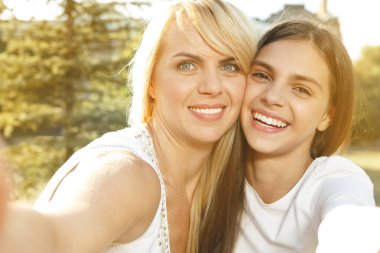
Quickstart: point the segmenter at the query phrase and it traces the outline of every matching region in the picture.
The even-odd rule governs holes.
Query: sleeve
[[[321,168],[316,168],[322,170],[316,183],[320,186],[316,187],[316,192],[314,200],[314,207],[316,218],[320,222],[322,222],[328,213],[337,207],[345,205],[362,206],[375,206],[373,184],[367,174],[362,169],[352,162],[342,157],[333,157]]]
[[[350,176],[340,177],[333,178],[325,180],[320,186],[319,203],[319,217],[321,221],[325,218],[327,214],[335,208],[341,206],[345,205],[362,206],[375,206],[374,196],[373,191],[373,185],[369,178],[365,176],[351,175]]]
[[[352,162],[342,157],[332,157],[323,167],[319,177],[314,202],[315,206],[315,214],[319,224],[318,233],[318,244],[317,253],[343,252],[348,253],[377,253],[380,248],[380,209],[375,206],[373,188],[373,184],[367,174],[362,169]]]

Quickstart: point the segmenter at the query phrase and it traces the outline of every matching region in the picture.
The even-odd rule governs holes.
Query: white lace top
[[[126,128],[115,132],[110,132],[95,140],[74,154],[56,173],[49,182],[46,188],[40,196],[41,201],[45,199],[50,199],[56,187],[63,179],[79,162],[83,157],[89,155],[95,151],[104,151],[127,150],[133,153],[150,165],[157,174],[161,185],[161,199],[153,220],[149,227],[140,237],[133,241],[125,244],[114,243],[103,253],[170,253],[169,230],[167,218],[166,195],[165,187],[163,179],[159,169],[152,140],[146,128],[146,125],[137,125],[130,128]],[[35,205],[39,206],[39,199]]]

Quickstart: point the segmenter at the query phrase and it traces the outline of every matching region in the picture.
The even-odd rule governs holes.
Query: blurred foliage
[[[0,14],[4,13],[3,12],[6,8],[2,0],[0,0]]]
[[[354,130],[354,144],[373,144],[378,147],[380,143],[380,64],[380,45],[378,46],[368,46],[363,48],[361,58],[356,62],[354,67],[356,82],[358,86],[357,93],[357,109],[356,120],[357,124]]]
[[[107,1],[100,2],[93,0],[48,0],[60,4],[63,14],[53,21],[41,21],[31,20],[26,22],[15,19],[0,20],[0,133],[10,146],[6,151],[13,165],[11,176],[12,186],[11,198],[32,201],[56,170],[73,152],[107,131],[112,131],[126,126],[127,109],[129,105],[130,91],[125,84],[125,72],[122,77],[118,73],[129,61],[134,51],[141,30],[145,22],[134,17],[137,10],[142,12],[153,1]],[[364,48],[361,58],[355,64],[355,76],[359,88],[357,93],[359,101],[357,110],[354,140],[355,145],[379,142],[380,138],[380,57],[380,46]],[[7,10],[6,1],[0,0],[0,14]]]
[[[12,189],[10,199],[18,199],[31,200],[35,198],[42,189],[46,182],[53,174],[56,168],[58,168],[61,164],[65,151],[62,139],[63,138],[50,136],[48,137],[37,137],[26,140],[16,145],[13,145],[7,149],[7,153],[12,159],[11,175],[12,175],[10,184]]]
[[[12,177],[13,185],[12,199],[32,200],[55,171],[73,152],[107,131],[117,130],[126,126],[127,107],[129,109],[130,92],[125,83],[125,77],[119,76],[118,72],[127,64],[133,54],[140,31],[145,22],[127,15],[128,8],[141,8],[141,1],[139,4],[110,1],[103,3],[91,0],[76,1],[72,0],[58,1],[62,7],[62,15],[53,21],[21,21],[16,19],[0,20],[0,133],[9,145],[7,152],[13,163]]]

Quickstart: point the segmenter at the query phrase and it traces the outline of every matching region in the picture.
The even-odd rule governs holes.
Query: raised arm
[[[143,233],[151,223],[159,205],[160,197],[160,183],[154,171],[144,162],[130,153],[108,153],[93,157],[89,157],[81,162],[71,173],[67,175],[57,188],[51,200],[47,200],[34,210],[11,206],[5,220],[4,230],[0,240],[0,252],[13,253],[53,253],[91,253],[102,252],[115,241],[122,242],[127,242],[135,239]]]
[[[380,208],[371,206],[361,206],[347,205],[338,207],[331,211],[326,217],[321,224],[318,232],[319,244],[317,249],[317,253],[341,252],[350,253],[380,253]]]
[[[358,169],[349,171],[328,179],[319,187],[319,192],[317,209],[320,217],[320,223],[318,231],[318,243],[317,253],[342,252],[351,253],[377,253],[380,249],[380,209],[374,206],[373,185],[367,175],[362,171]]]

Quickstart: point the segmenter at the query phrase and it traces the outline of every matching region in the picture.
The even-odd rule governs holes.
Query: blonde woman
[[[1,238],[1,252],[76,253],[93,253],[97,252],[118,253],[198,252],[199,229],[204,226],[202,217],[213,210],[209,210],[207,205],[210,201],[219,178],[226,175],[224,172],[228,166],[228,176],[232,178],[238,172],[240,151],[231,156],[231,149],[241,147],[237,138],[237,121],[245,89],[246,77],[256,45],[250,21],[236,8],[222,0],[185,0],[171,5],[165,12],[160,11],[160,16],[150,22],[131,66],[131,83],[133,87],[133,98],[131,116],[132,127],[106,134],[72,156],[56,173],[36,203],[34,210],[12,207],[6,220],[5,232]],[[220,231],[224,241],[235,235],[237,223],[232,223],[227,230]]]

